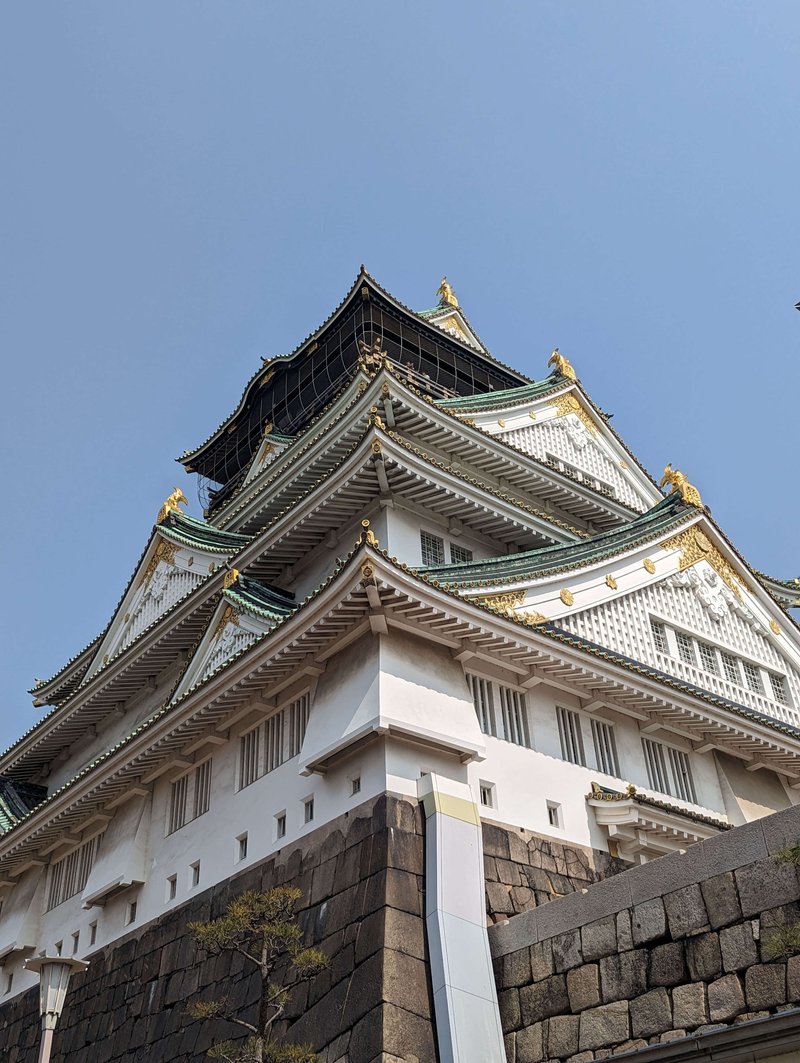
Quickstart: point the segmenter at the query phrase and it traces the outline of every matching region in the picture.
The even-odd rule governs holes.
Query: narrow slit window
[[[591,724],[592,734],[598,769],[608,775],[620,778],[619,766],[614,731],[613,727],[603,721],[592,719]]]
[[[481,677],[469,674],[467,680],[472,696],[473,702],[482,732],[495,737],[497,736],[492,687],[491,683]]]
[[[503,723],[504,737],[508,741],[521,746],[530,747],[529,726],[524,696],[513,689],[500,685],[499,689]]]
[[[249,731],[240,737],[239,754],[239,788],[243,789],[253,783],[259,776],[261,726]]]
[[[480,804],[488,808],[494,808],[494,784],[486,782],[481,782],[479,786]]]
[[[571,763],[586,766],[586,762],[580,717],[576,712],[557,706],[556,711],[562,755],[563,759]]]
[[[267,719],[264,724],[265,742],[265,772],[269,773],[281,765],[284,760],[284,728],[285,712],[279,712]]]
[[[288,711],[289,717],[289,742],[288,757],[292,758],[299,755],[307,728],[310,710],[310,698],[308,692],[290,704]]]

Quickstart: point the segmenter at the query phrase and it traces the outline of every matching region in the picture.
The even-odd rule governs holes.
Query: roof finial
[[[669,494],[680,493],[682,500],[700,509],[704,508],[700,493],[696,487],[690,483],[687,477],[668,463],[658,487],[663,487],[668,484],[672,486]]]
[[[559,348],[555,348],[552,352],[547,366],[555,365],[555,372],[568,379],[574,381],[576,380],[576,374],[574,369],[568,359],[559,353]]]
[[[459,302],[451,286],[448,282],[446,277],[443,277],[436,294],[440,297],[440,305],[448,305],[458,309]]]
[[[157,525],[164,522],[171,511],[181,513],[180,504],[188,505],[188,500],[180,488],[176,487],[162,505],[158,513],[156,521]]]

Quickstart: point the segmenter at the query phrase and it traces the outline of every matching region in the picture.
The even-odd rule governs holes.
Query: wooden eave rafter
[[[484,660],[507,672],[521,688],[541,682],[575,693],[589,711],[608,709],[630,715],[646,724],[665,724],[698,745],[709,742],[749,762],[757,756],[767,767],[792,779],[800,779],[800,734],[761,721],[745,710],[739,715],[672,684],[570,644],[553,631],[524,624],[434,586],[365,543],[363,535],[360,545],[333,576],[292,615],[172,704],[168,704],[0,839],[0,874],[15,867],[104,808],[130,786],[140,785],[166,762],[186,759],[186,752],[202,735],[225,732],[229,720],[241,717],[249,702],[276,706],[277,695],[305,671],[315,674],[341,648],[370,631],[369,616],[382,615],[387,626],[438,644],[457,657]]]

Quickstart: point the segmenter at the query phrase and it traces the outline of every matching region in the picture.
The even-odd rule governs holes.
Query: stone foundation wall
[[[800,955],[780,947],[781,931],[800,925],[800,877],[796,866],[778,855],[800,839],[800,806],[696,844],[685,854],[675,854],[629,870],[544,907],[489,928],[509,1063],[586,1063],[647,1045],[694,1036],[770,1015],[800,1005]]]
[[[499,922],[570,893],[582,891],[593,884],[630,866],[604,852],[564,843],[520,829],[484,821],[482,833],[483,837],[487,917],[488,923]]]
[[[66,1007],[54,1039],[53,1063],[200,1063],[213,1042],[239,1035],[238,1029],[222,1021],[191,1021],[185,1009],[193,1001],[229,995],[245,1019],[256,1016],[260,980],[246,973],[238,955],[207,958],[196,949],[186,924],[219,916],[230,899],[248,888],[265,889],[287,882],[301,889],[300,923],[308,942],[318,945],[331,957],[331,968],[295,995],[288,1012],[291,1039],[309,1042],[325,1063],[369,1063],[387,1058],[436,1063],[423,917],[423,823],[417,803],[386,795],[313,832],[300,845],[289,847],[90,956],[92,966],[72,980]],[[38,992],[32,990],[0,1007],[0,1057],[6,1063],[36,1063],[39,1035]]]

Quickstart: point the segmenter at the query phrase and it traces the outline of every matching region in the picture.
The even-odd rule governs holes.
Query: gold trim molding
[[[598,430],[588,413],[576,397],[572,392],[556,396],[555,398],[548,400],[548,404],[556,408],[556,417],[561,417],[570,414],[575,414],[592,435],[598,435]]]
[[[148,584],[153,576],[158,565],[161,560],[173,566],[175,562],[175,556],[179,548],[178,545],[160,538],[156,550],[147,567],[140,582],[139,586],[144,586]]]

